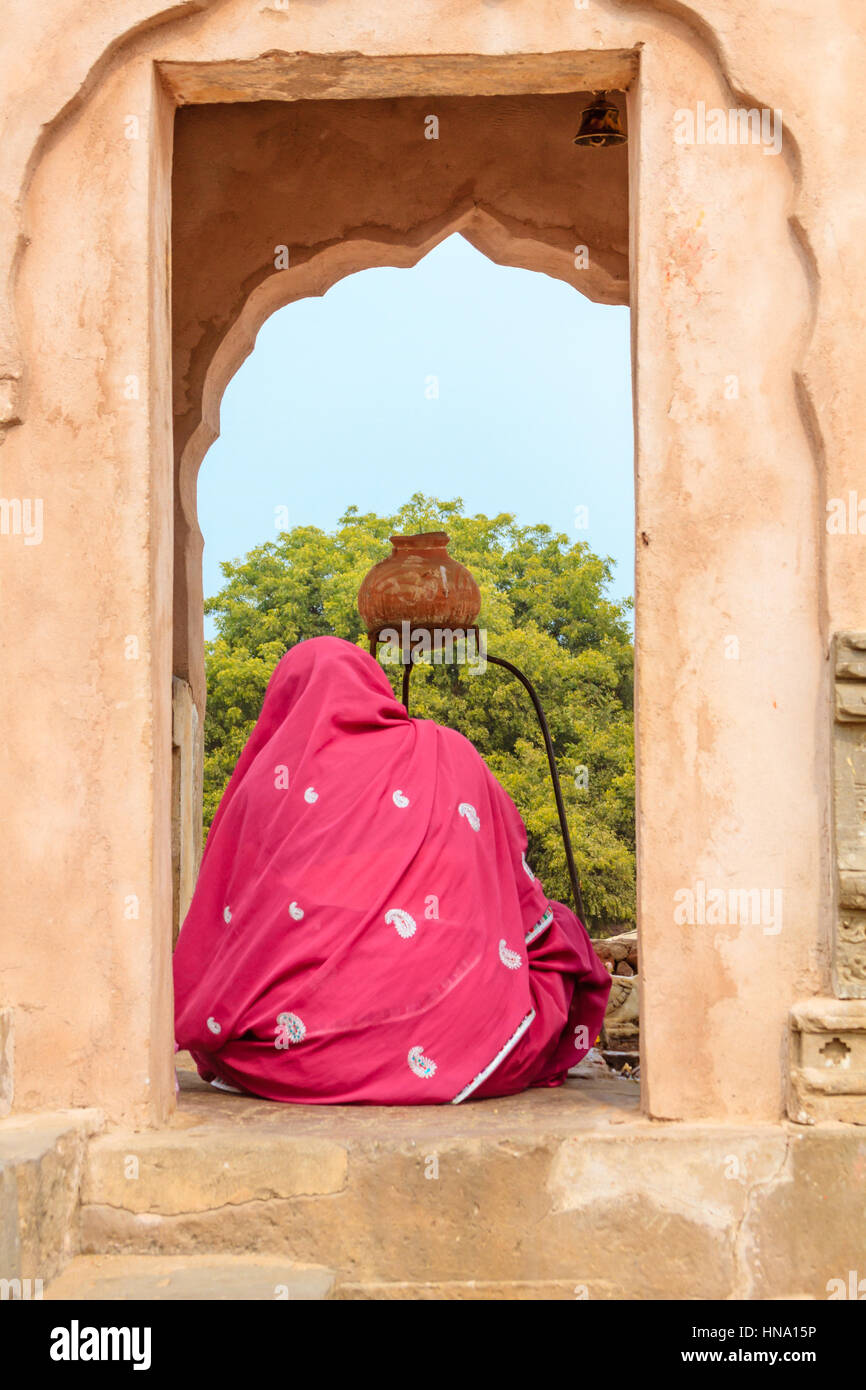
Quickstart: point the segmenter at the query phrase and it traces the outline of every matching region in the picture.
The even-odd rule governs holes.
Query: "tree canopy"
[[[395,515],[384,517],[348,508],[331,534],[313,526],[297,526],[221,567],[226,584],[204,607],[214,617],[217,637],[206,644],[208,702],[205,726],[204,810],[207,829],[233,768],[260,711],[266,685],[279,658],[296,642],[317,635],[336,634],[366,647],[366,638],[355,601],[366,570],[389,553],[389,535],[446,529],[452,556],[469,567],[482,590],[481,626],[486,629],[489,650],[522,668],[536,686],[550,726],[588,917],[595,927],[635,920],[634,850],[633,651],[629,620],[630,602],[607,598],[613,562],[544,525],[518,526],[511,514],[466,516],[461,499],[444,501],[416,494]],[[455,727],[471,740],[515,802],[528,828],[530,862],[550,896],[570,903],[570,888],[543,740],[527,693],[516,679],[494,665],[477,674],[457,662],[447,666],[418,664],[412,675],[411,713]],[[400,665],[384,666],[399,695]]]

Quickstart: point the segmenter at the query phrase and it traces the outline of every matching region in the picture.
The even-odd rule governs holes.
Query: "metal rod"
[[[409,662],[404,664],[402,682],[402,702],[408,714],[409,708],[409,685],[412,666],[411,657]],[[369,651],[372,656],[377,659],[379,640],[379,630],[369,636]],[[404,661],[404,649],[401,643],[401,661]]]
[[[412,662],[404,665],[402,681],[402,701],[408,715],[409,709],[409,688],[410,676],[412,668]]]
[[[543,735],[547,754],[574,901],[577,914],[581,921],[585,921],[583,902],[578,873],[573,854],[571,840],[551,736],[544,712],[537,694],[529,678],[508,660],[492,656],[488,651],[486,661],[506,669],[520,681],[528,692],[533,703]]]
[[[583,901],[578,872],[574,858],[570,834],[551,736],[545,715],[535,688],[527,676],[510,661],[490,655],[488,651],[486,658],[488,662],[506,669],[521,682],[530,695],[544,739],[569,875],[576,912],[581,921],[585,921]],[[409,689],[412,661],[404,665],[402,681],[402,702],[408,714],[409,708]],[[370,638],[370,651],[375,657],[378,644],[378,632]]]

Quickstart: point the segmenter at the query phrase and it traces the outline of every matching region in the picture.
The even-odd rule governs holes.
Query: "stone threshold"
[[[861,1269],[866,1241],[866,1132],[848,1123],[673,1123],[650,1120],[639,1109],[639,1086],[619,1076],[571,1080],[563,1087],[453,1107],[324,1107],[281,1105],[216,1091],[183,1068],[178,1109],[170,1124],[156,1131],[103,1130],[95,1112],[15,1117],[0,1124],[6,1214],[22,1233],[5,1265],[21,1276],[40,1278],[50,1298],[485,1300],[491,1299],[825,1298],[834,1281]]]
[[[329,1271],[335,1280],[324,1297],[340,1299],[623,1298],[826,1298],[829,1281],[861,1266],[866,1240],[866,1135],[861,1127],[840,1123],[665,1123],[641,1115],[637,1085],[621,1077],[570,1081],[562,1088],[455,1107],[323,1107],[282,1105],[221,1093],[185,1073],[177,1114],[160,1131],[103,1133],[91,1142],[82,1188],[80,1248],[83,1255],[185,1259],[205,1253],[219,1261],[242,1255]]]

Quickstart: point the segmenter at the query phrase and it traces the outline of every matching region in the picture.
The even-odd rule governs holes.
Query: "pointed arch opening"
[[[268,102],[183,108],[176,117],[173,200],[175,482],[174,675],[174,815],[175,930],[192,892],[200,851],[205,683],[201,530],[197,504],[197,482],[202,460],[219,433],[220,402],[228,384],[254,348],[259,330],[270,316],[301,299],[324,295],[346,277],[373,268],[409,269],[457,234],[494,264],[549,275],[600,305],[629,304],[628,156],[625,148],[588,153],[574,148],[573,139],[589,91],[543,96],[402,98],[379,101]],[[626,120],[625,93],[616,97]]]

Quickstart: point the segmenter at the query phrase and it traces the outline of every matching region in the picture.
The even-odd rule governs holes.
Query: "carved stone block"
[[[833,947],[833,988],[840,998],[866,998],[866,632],[841,632],[835,638],[835,718],[833,732],[834,782],[833,810],[836,869],[836,916]]]
[[[816,998],[793,1007],[790,1015],[791,1037],[790,1083],[787,1110],[790,1118],[797,1123],[810,1124],[825,1120],[839,1120],[850,1123],[866,1124],[866,1001]]]

